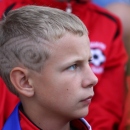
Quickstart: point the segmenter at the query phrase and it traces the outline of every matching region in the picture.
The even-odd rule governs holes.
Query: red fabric
[[[20,125],[22,130],[41,130],[36,126],[29,120],[28,119],[21,111],[19,111],[20,113]],[[75,120],[71,122],[71,126],[76,130],[88,130],[87,126],[80,120]]]
[[[40,129],[36,127],[33,123],[29,121],[21,111],[19,111],[20,113],[19,112],[20,116],[20,122],[21,130],[40,130]]]
[[[88,116],[84,118],[86,118],[88,122],[92,125],[93,130],[116,130],[118,127],[122,119],[124,102],[124,92],[125,84],[124,86],[125,81],[124,76],[125,69],[124,66],[126,62],[127,58],[127,56],[123,45],[122,38],[122,31],[120,23],[118,19],[114,16],[113,16],[103,9],[100,8],[90,3],[84,4],[78,4],[73,1],[72,4],[73,13],[77,15],[85,24],[87,27],[89,31],[89,35],[91,43],[91,49],[95,50],[96,49],[100,50],[101,54],[99,54],[106,58],[105,59],[103,63],[99,65],[91,65],[94,72],[97,76],[99,80],[98,84],[96,85],[94,89],[95,91],[95,95],[90,106],[90,110]],[[38,0],[32,0],[32,2],[28,2],[25,4],[30,4],[34,3],[38,5],[45,5],[53,7],[57,7],[61,9],[65,10],[66,6],[66,3],[59,3],[53,1],[55,0],[42,0],[38,2]],[[9,102],[13,102],[13,100],[16,100],[14,96],[10,95],[9,94],[11,101]],[[6,112],[5,110],[2,114],[2,116],[7,116]],[[0,97],[0,99],[5,100],[6,95],[2,96],[4,97]],[[11,105],[8,110],[12,109]],[[17,0],[21,5],[20,0]],[[4,105],[6,104],[2,104],[2,106]]]
[[[7,118],[13,110],[18,102],[19,101],[17,97],[11,93],[9,91],[5,85],[1,78],[0,79],[0,130],[2,130],[2,127]]]
[[[0,0],[0,20],[2,17],[4,12],[5,14],[6,10],[15,9],[16,9],[27,4],[28,3],[32,4],[33,2],[30,0]]]
[[[125,108],[124,106],[125,109],[123,117],[119,130],[126,130],[124,129],[129,130],[130,128],[130,78],[129,74],[126,78],[127,88],[128,89],[127,92],[126,97]]]

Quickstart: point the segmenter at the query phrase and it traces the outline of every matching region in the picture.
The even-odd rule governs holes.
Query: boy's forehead
[[[90,43],[89,38],[87,34],[81,36],[69,33],[68,33],[61,38],[57,40],[55,44],[57,49],[58,46],[63,46],[68,48],[68,50],[70,46],[71,47],[72,45],[73,48],[81,45],[88,46],[86,49],[88,49],[90,47]],[[80,51],[80,48],[76,48],[79,49]]]
[[[80,36],[76,35],[72,35],[68,34],[66,35],[60,39],[58,40],[53,44],[52,45],[50,48],[51,50],[51,56],[49,57],[53,57],[55,59],[54,57],[56,57],[60,59],[60,58],[64,58],[72,56],[73,57],[77,56],[78,57],[82,57],[84,56],[91,57],[90,48],[90,44],[89,39],[87,35]]]

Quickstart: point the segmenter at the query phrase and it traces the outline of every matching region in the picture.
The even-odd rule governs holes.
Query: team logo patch
[[[96,66],[100,66],[101,64],[105,62],[106,59],[103,53],[100,49],[91,49],[92,57],[92,62],[91,63]]]
[[[105,56],[104,52],[106,49],[106,45],[104,43],[100,42],[91,42],[91,45],[90,43],[92,57],[91,66],[92,69],[95,74],[99,74],[103,73],[104,69],[104,65],[103,65],[106,60],[106,56]]]

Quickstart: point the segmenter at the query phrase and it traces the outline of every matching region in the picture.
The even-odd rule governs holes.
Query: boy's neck
[[[46,115],[41,116],[43,114],[39,114],[41,115],[39,116],[34,116],[38,114],[34,114],[37,112],[35,111],[36,112],[31,112],[31,111],[30,109],[30,113],[33,113],[28,115],[27,115],[22,106],[21,104],[20,109],[20,110],[27,119],[33,124],[40,129],[42,130],[46,129],[44,130],[72,130],[74,129],[70,127],[70,122],[66,122],[61,120],[62,119],[58,119],[55,115],[55,118],[49,117],[44,116]],[[29,113],[28,111],[27,113]]]

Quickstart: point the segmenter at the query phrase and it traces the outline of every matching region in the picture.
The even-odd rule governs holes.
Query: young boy
[[[19,9],[10,12],[4,20],[0,22],[0,74],[6,84],[11,92],[15,94],[19,97],[21,102],[19,103],[4,125],[3,130],[20,130],[18,129],[27,130],[37,130],[41,129],[46,130],[91,130],[91,128],[87,122],[82,118],[88,114],[88,107],[94,94],[93,91],[93,86],[97,83],[97,79],[90,68],[89,64],[91,57],[88,34],[87,30],[84,24],[76,16],[57,9],[47,7],[33,6],[26,6]]]
[[[122,30],[121,25],[119,19],[114,16],[107,11],[91,3],[91,0],[1,0],[0,3],[1,8],[0,9],[0,18],[4,18],[9,11],[26,5],[31,5],[33,4],[41,6],[50,6],[56,8],[62,9],[62,10],[70,12],[78,16],[83,22],[86,26],[89,31],[90,44],[90,48],[92,52],[93,59],[90,65],[94,73],[98,79],[98,84],[94,88],[95,93],[93,98],[89,107],[89,114],[85,118],[91,125],[94,130],[113,130],[117,129],[121,123],[123,114],[124,102],[125,78],[125,65],[127,60],[127,56],[122,40]],[[0,130],[1,130],[4,123],[10,114],[10,113],[17,103],[18,98],[17,100],[16,96],[10,94],[7,90],[3,82],[0,80],[0,118]]]

